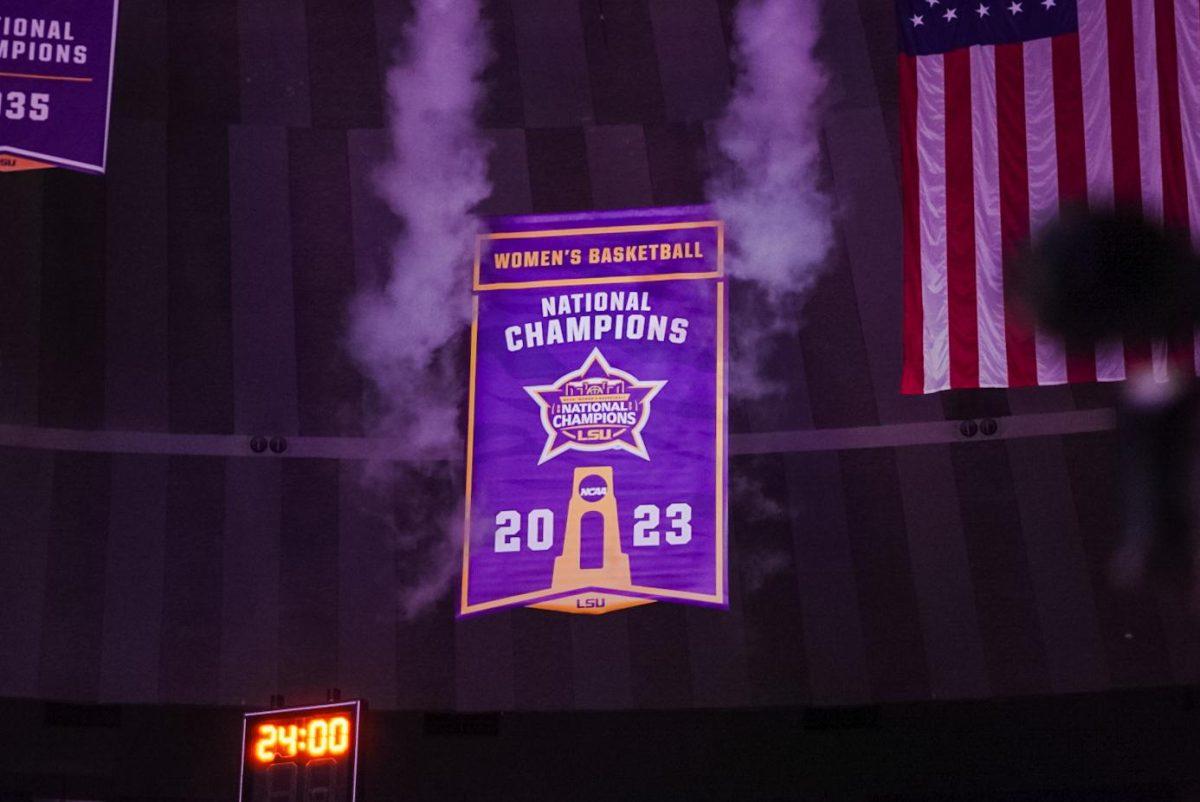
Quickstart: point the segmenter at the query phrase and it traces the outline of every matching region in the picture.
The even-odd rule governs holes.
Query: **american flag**
[[[1200,235],[1200,0],[896,0],[901,54],[899,58],[904,229],[904,393],[926,393],[955,388],[998,387],[1123,380],[1127,364],[1150,364],[1162,370],[1172,359],[1196,369],[1200,351],[1191,335],[1166,343],[1103,342],[1080,352],[1035,327],[1006,296],[1007,270],[1003,256],[1055,216],[1063,202],[1139,205],[1149,217]]]

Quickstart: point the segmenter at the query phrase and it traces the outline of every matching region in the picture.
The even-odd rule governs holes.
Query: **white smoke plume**
[[[755,397],[775,389],[756,367],[771,338],[796,331],[803,302],[821,272],[832,241],[832,203],[819,187],[820,115],[827,81],[825,69],[812,54],[819,35],[821,0],[741,0],[735,15],[735,58],[737,74],[732,98],[716,130],[721,162],[708,189],[709,199],[726,223],[729,240],[729,272],[735,281],[734,316],[731,327],[734,353],[731,393]]]
[[[733,521],[756,533],[755,537],[739,538],[735,563],[744,591],[751,594],[756,593],[792,565],[792,554],[774,543],[764,543],[760,536],[764,527],[789,527],[788,511],[784,503],[766,489],[773,471],[778,471],[779,466],[762,459],[741,460],[729,473],[731,510]]]
[[[376,176],[377,190],[399,220],[402,230],[391,252],[390,272],[385,287],[359,296],[353,306],[348,347],[372,385],[373,406],[368,416],[372,435],[402,438],[414,460],[459,460],[463,452],[457,400],[463,395],[462,341],[470,315],[469,265],[479,222],[472,210],[492,192],[487,176],[488,143],[476,119],[485,93],[481,77],[491,54],[478,0],[417,0],[398,63],[387,76],[392,156]],[[461,518],[454,518],[453,493],[409,493],[414,509],[397,511],[395,549],[407,567],[400,608],[410,617],[441,597],[455,576]],[[413,481],[413,465],[395,472],[370,465],[366,478],[376,481]],[[444,463],[424,471],[427,479],[453,485],[459,471],[446,471]]]
[[[470,316],[469,264],[472,245],[480,223],[471,211],[491,193],[487,172],[488,144],[476,121],[484,90],[480,78],[490,54],[477,0],[419,0],[405,36],[405,56],[387,77],[393,158],[377,175],[377,188],[404,228],[392,251],[390,276],[382,292],[361,295],[354,307],[350,348],[376,386],[382,403],[376,424],[382,433],[405,436],[417,452],[446,454],[458,443],[457,410],[441,395],[439,403],[422,404],[423,396],[435,397],[456,372],[446,349],[461,333]]]

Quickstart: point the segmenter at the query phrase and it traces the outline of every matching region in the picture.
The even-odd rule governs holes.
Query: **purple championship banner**
[[[728,607],[727,548],[726,302],[723,269],[723,226],[705,206],[495,219],[476,247],[467,443],[465,525],[460,617],[518,605],[595,615],[662,600]]]
[[[59,166],[91,173],[103,173],[105,168],[118,4],[117,0],[4,0],[0,7],[0,173]]]

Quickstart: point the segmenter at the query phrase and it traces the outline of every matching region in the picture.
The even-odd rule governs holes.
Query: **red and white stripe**
[[[1030,223],[1029,168],[1028,105],[1026,101],[1024,51],[1019,45],[1006,45],[995,48],[997,121],[1000,174],[1001,252],[1007,254],[1029,237]],[[1037,347],[1032,329],[1016,304],[1005,304],[1007,383],[1028,384],[1036,381]]]
[[[1081,81],[1085,121],[1085,143],[1084,154],[1087,170],[1087,201],[1094,206],[1112,204],[1114,182],[1112,109],[1109,76],[1110,61],[1108,43],[1107,0],[1078,0]],[[1124,379],[1124,352],[1120,342],[1102,342],[1095,346],[1095,377],[1102,382]]]
[[[984,387],[999,387],[1008,385],[1008,375],[1000,198],[1000,166],[997,112],[996,54],[994,48],[972,48],[970,52],[972,123],[972,150],[974,183],[975,281],[977,292],[978,385]]]
[[[1181,153],[1184,175],[1183,190],[1188,207],[1188,220],[1193,243],[1200,247],[1200,2],[1186,2],[1175,5],[1176,52],[1178,67],[1179,100],[1181,124]],[[1200,374],[1200,332],[1193,339],[1194,368]]]
[[[1200,337],[1180,336],[1167,343],[1100,343],[1083,351],[1068,350],[1058,338],[1036,328],[1011,300],[1004,256],[1057,214],[1065,202],[1084,202],[1098,208],[1116,201],[1141,206],[1146,213],[1175,227],[1187,227],[1200,245],[1200,0],[1078,0],[1079,33],[1019,44],[971,48],[940,55],[900,57],[905,264],[904,393],[936,392],[944,389],[1121,380],[1132,362],[1150,363],[1161,373],[1170,359],[1200,369]]]
[[[1196,2],[1180,4],[1178,9],[1172,0],[1156,0],[1155,27],[1160,124],[1161,210],[1163,220],[1168,227],[1184,230],[1191,229],[1183,127],[1183,98],[1187,94],[1193,103],[1200,88],[1194,83],[1185,83],[1179,48],[1179,11],[1191,11],[1190,22],[1195,23]],[[1194,368],[1196,356],[1195,333],[1181,332],[1169,340],[1167,358],[1177,366]],[[1188,57],[1195,58],[1195,51],[1191,51]]]
[[[1059,183],[1058,146],[1056,131],[1055,87],[1053,81],[1025,81],[1025,109],[1027,152],[1027,171],[1030,231],[1035,232],[1058,215],[1061,203]],[[1067,381],[1066,352],[1060,340],[1041,330],[1036,330],[1036,384],[1060,384]],[[1023,45],[1024,74],[1029,76],[1052,75],[1054,55],[1051,39],[1044,39]]]
[[[948,389],[951,385],[950,369],[947,270],[947,219],[945,133],[946,118],[943,59],[940,55],[917,59],[915,73],[917,105],[916,142],[918,158],[920,269],[921,302],[923,311],[924,392]]]

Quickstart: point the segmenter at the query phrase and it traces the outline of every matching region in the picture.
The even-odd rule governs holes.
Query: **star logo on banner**
[[[990,15],[990,9],[985,5],[981,4],[976,10],[976,12],[980,18]]]
[[[1011,14],[1015,16],[1017,14],[1022,12],[1022,3],[1018,2],[1014,0],[1008,8]]]
[[[957,19],[957,11],[949,7],[946,12],[943,16],[946,21],[949,22]]]
[[[914,27],[918,27],[923,26],[924,23],[922,15],[914,15],[910,21]]]
[[[1042,4],[1046,10],[1050,10],[1052,8],[1056,7],[1056,3],[1055,0],[1043,0]]]
[[[599,349],[595,347],[578,370],[565,374],[552,384],[523,388],[540,407],[540,419],[548,437],[539,460],[539,465],[569,450],[588,452],[621,450],[645,460],[650,459],[642,434],[650,416],[652,401],[668,382],[664,380],[642,382],[627,372],[611,367]]]

